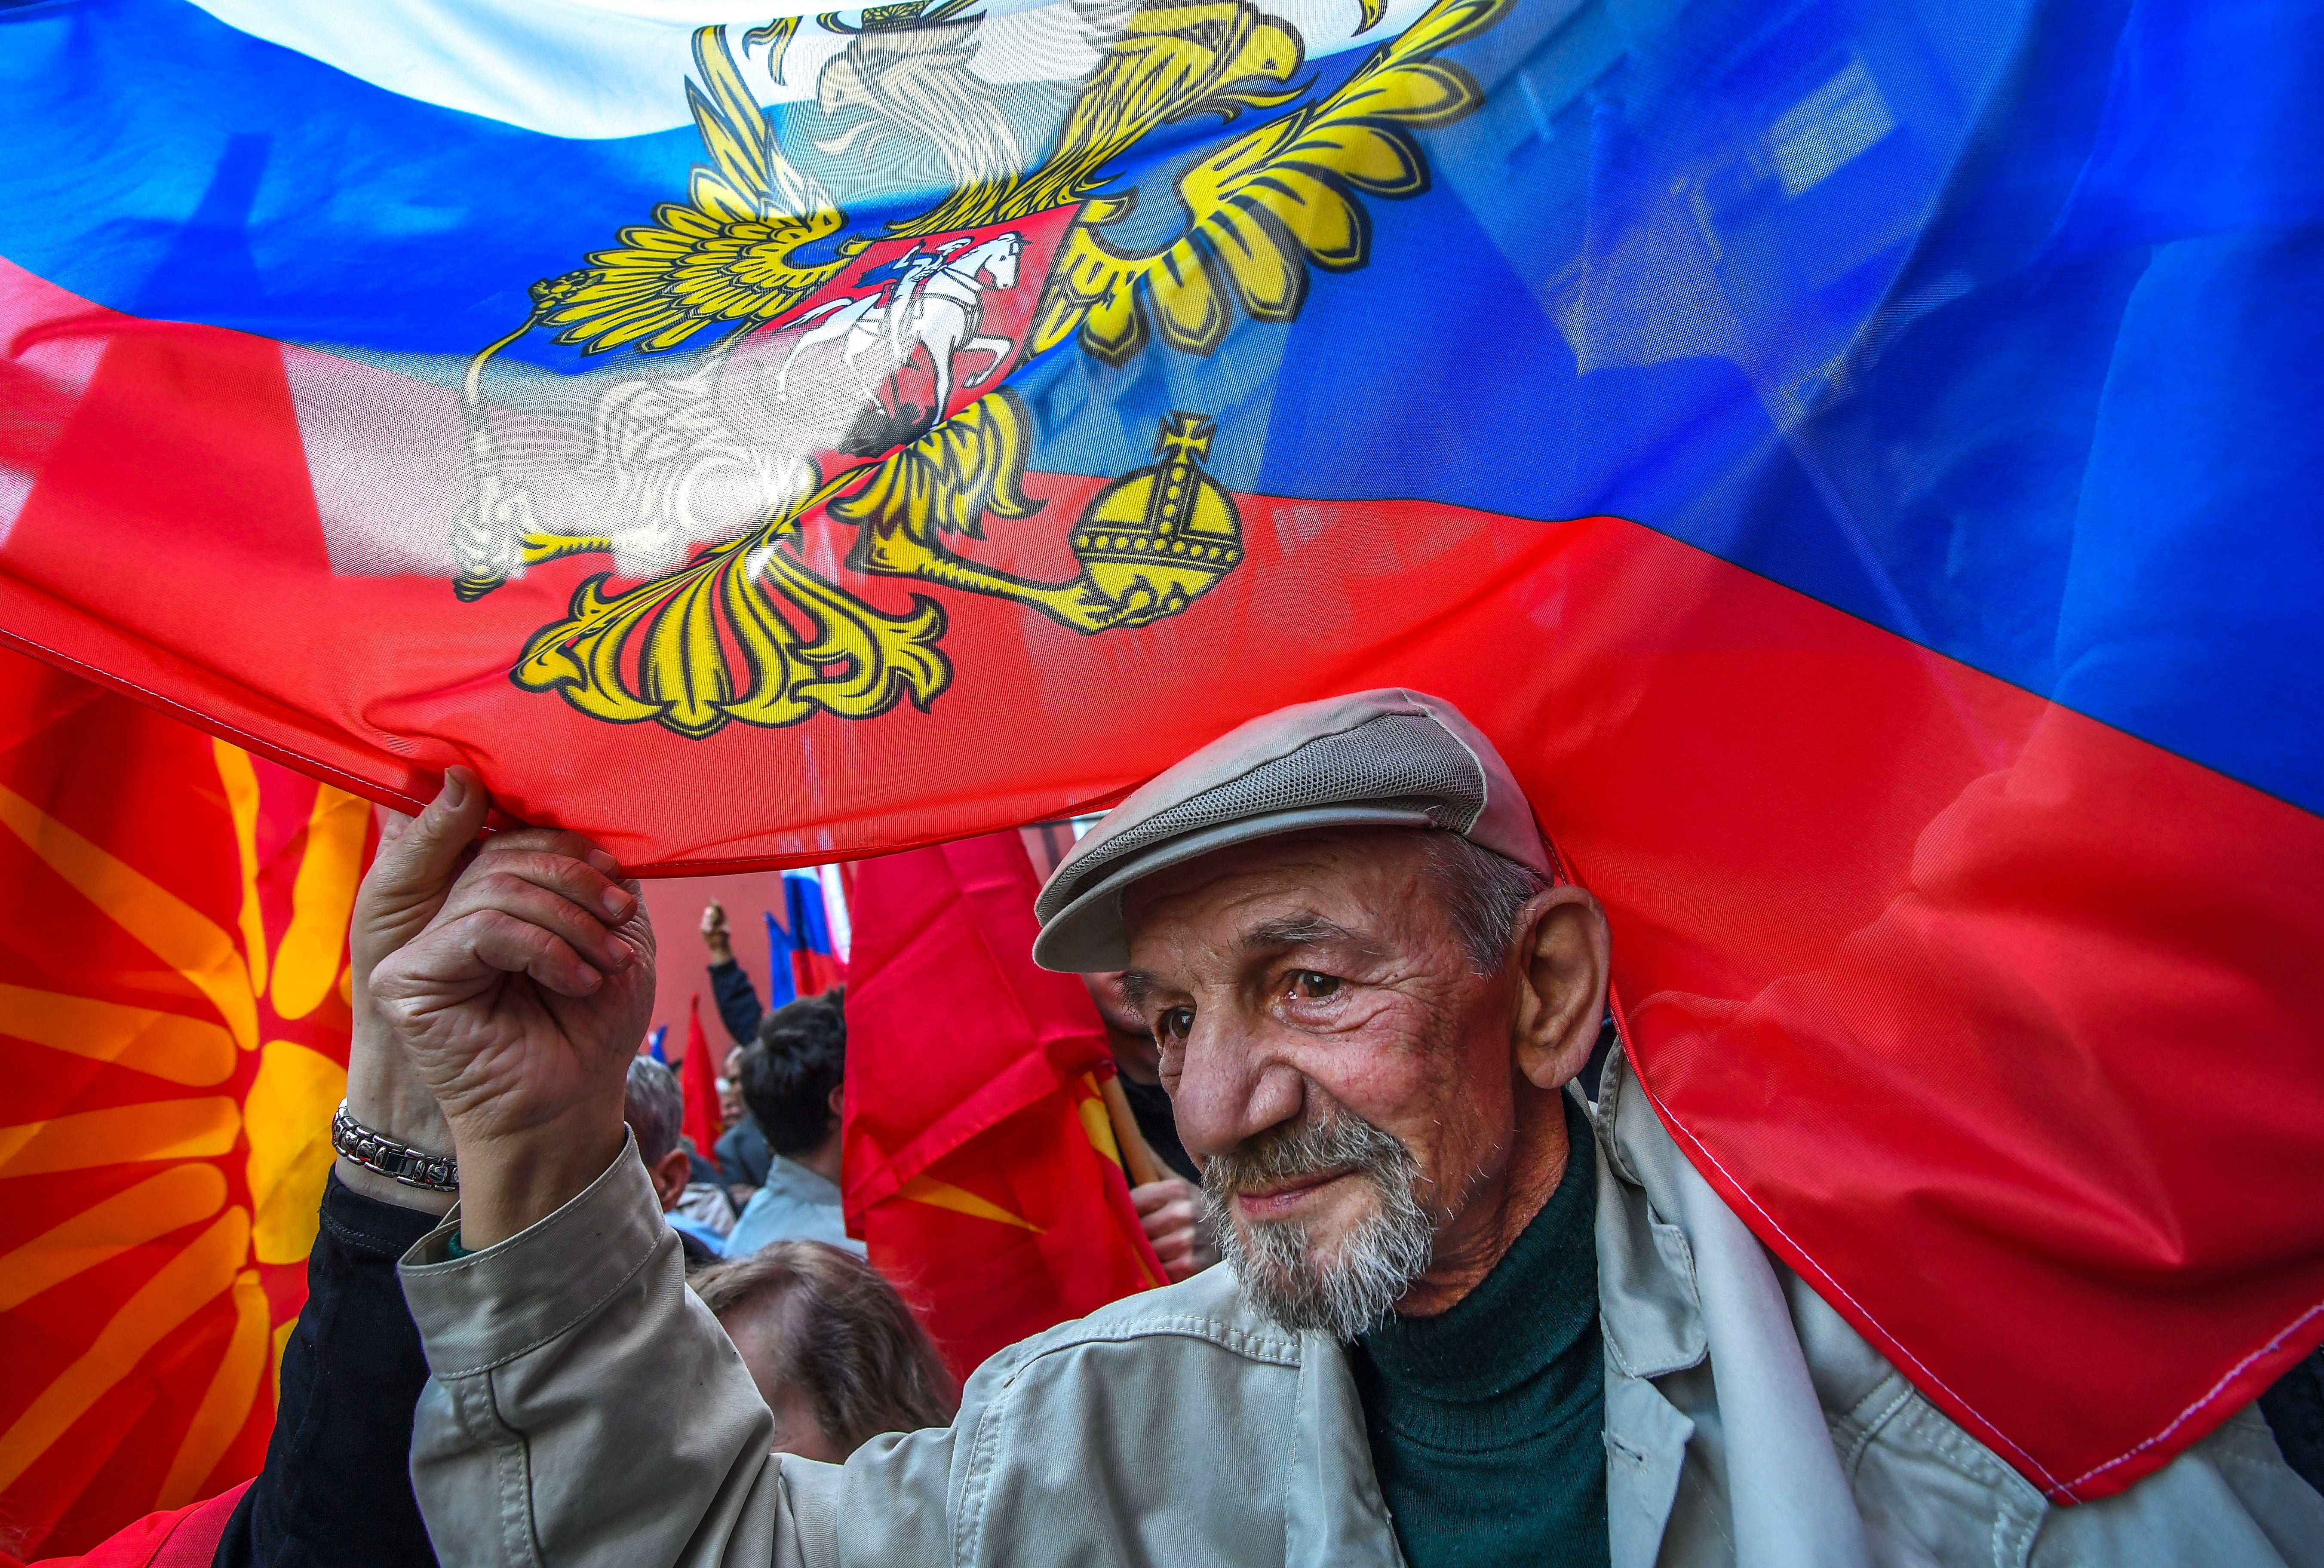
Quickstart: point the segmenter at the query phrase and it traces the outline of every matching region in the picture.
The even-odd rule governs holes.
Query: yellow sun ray
[[[258,1044],[257,1006],[244,963],[227,932],[207,916],[6,787],[0,785],[0,822],[70,884],[208,998],[242,1049],[255,1049]]]
[[[361,867],[361,854],[371,807],[367,800],[326,785],[318,785],[312,808],[303,857],[294,881],[292,918],[275,954],[272,996],[276,1014],[288,1020],[306,1017],[328,995],[338,974]],[[254,989],[263,989],[264,982],[254,977]]]
[[[1075,1102],[1084,1132],[1095,1150],[1109,1163],[1127,1169],[1110,1110],[1093,1074],[1084,1074],[1079,1082],[1090,1097],[1077,1099]],[[1139,1269],[1149,1288],[1165,1283],[1155,1276],[1141,1256],[1136,1256]]]
[[[899,1198],[1013,1226],[1041,1235],[1043,1231],[1024,1219],[965,1189],[931,1177],[924,1173],[901,1185],[896,1195]]]
[[[0,1492],[10,1487],[105,1394],[130,1372],[143,1357],[208,1301],[229,1287],[247,1251],[249,1222],[245,1212],[233,1207],[132,1295],[101,1329],[88,1351],[62,1370],[0,1436]]]
[[[197,1499],[200,1487],[247,1420],[263,1375],[270,1339],[268,1302],[256,1270],[246,1269],[235,1276],[231,1288],[236,1313],[235,1329],[153,1501],[155,1509],[175,1509]]]
[[[77,1213],[0,1257],[0,1312],[5,1312],[65,1279],[180,1228],[208,1218],[224,1206],[227,1196],[226,1180],[213,1164],[197,1162],[172,1167]]]
[[[1121,1157],[1110,1116],[1103,1102],[1092,1084],[1092,1097],[1077,1099],[1076,1108],[1085,1133],[1093,1148],[1107,1161],[1118,1165],[1121,1163]]]
[[[226,1081],[234,1072],[236,1057],[233,1038],[216,1023],[180,1014],[0,983],[0,1033],[92,1059],[109,1062],[188,1086],[206,1087]]]
[[[297,1263],[311,1251],[318,1222],[318,1204],[334,1154],[329,1137],[332,1112],[346,1090],[346,1071],[329,1058],[293,1042],[272,1041],[264,1047],[258,1073],[244,1102],[243,1120],[249,1139],[246,1175],[255,1216],[254,1242],[257,1259],[263,1263]]]
[[[267,947],[257,878],[256,826],[261,806],[260,787],[251,758],[246,752],[223,741],[213,739],[214,759],[228,803],[235,835],[242,881],[242,895],[238,920],[248,967],[249,987],[254,995],[263,992],[267,983]]]
[[[149,1102],[0,1128],[0,1178],[153,1160],[223,1155],[230,1150],[242,1121],[234,1099],[216,1096]]]

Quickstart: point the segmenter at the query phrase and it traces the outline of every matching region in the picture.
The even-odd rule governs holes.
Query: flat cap
[[[1113,971],[1129,964],[1122,910],[1123,890],[1147,876],[1223,847],[1306,829],[1355,825],[1445,829],[1554,880],[1557,874],[1526,797],[1493,745],[1450,702],[1401,688],[1385,688],[1295,705],[1250,721],[1198,750],[1134,792],[1074,845],[1051,875],[1036,903],[1041,927],[1032,955],[1042,967],[1063,972]]]

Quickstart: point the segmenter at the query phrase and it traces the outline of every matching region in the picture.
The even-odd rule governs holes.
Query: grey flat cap
[[[1554,881],[1558,874],[1525,795],[1490,742],[1443,699],[1389,687],[1296,705],[1250,721],[1197,751],[1130,795],[1074,847],[1048,879],[1036,905],[1041,926],[1032,955],[1044,968],[1068,973],[1120,969],[1129,962],[1122,912],[1123,890],[1138,880],[1222,847],[1305,829],[1353,825],[1446,828]]]

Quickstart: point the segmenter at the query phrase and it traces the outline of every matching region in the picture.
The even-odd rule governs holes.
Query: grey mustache
[[[1203,1173],[1204,1189],[1226,1196],[1299,1177],[1346,1169],[1378,1171],[1398,1167],[1406,1158],[1403,1146],[1389,1134],[1361,1118],[1343,1110],[1259,1134],[1237,1149],[1208,1158]]]
[[[1276,1129],[1205,1163],[1204,1176],[1204,1215],[1247,1301],[1278,1325],[1294,1332],[1320,1331],[1344,1343],[1352,1341],[1385,1317],[1429,1264],[1434,1246],[1434,1222],[1415,1197],[1419,1165],[1394,1137],[1353,1113],[1335,1108],[1296,1125]],[[1358,1173],[1374,1188],[1376,1202],[1328,1261],[1316,1259],[1307,1227],[1294,1221],[1238,1225],[1231,1203],[1236,1193],[1333,1170]]]

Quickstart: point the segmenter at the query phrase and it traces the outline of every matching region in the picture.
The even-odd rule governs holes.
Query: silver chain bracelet
[[[332,1121],[332,1141],[336,1151],[359,1166],[408,1186],[443,1193],[457,1192],[457,1166],[454,1158],[429,1154],[383,1135],[354,1119],[344,1098]]]

